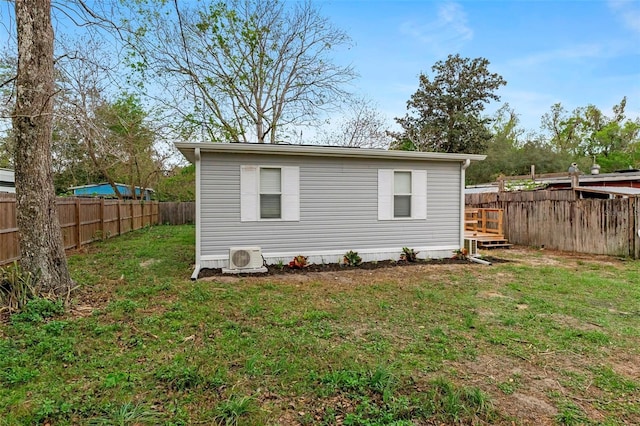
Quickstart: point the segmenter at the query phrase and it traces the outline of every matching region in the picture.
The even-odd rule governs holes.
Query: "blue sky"
[[[406,114],[406,102],[417,89],[420,72],[430,73],[434,63],[456,53],[468,58],[485,57],[491,62],[490,71],[499,73],[509,83],[497,92],[520,116],[522,127],[530,131],[539,131],[541,116],[559,101],[568,110],[593,104],[612,116],[611,108],[627,95],[627,117],[640,117],[640,0],[622,1],[464,1],[317,0],[317,4],[325,16],[351,36],[354,46],[340,54],[340,61],[352,64],[360,75],[353,89],[373,100],[390,121]],[[492,105],[486,111],[493,112],[500,105]]]
[[[541,117],[558,101],[568,110],[593,104],[611,116],[611,107],[627,96],[627,117],[640,118],[640,0],[507,1],[357,0],[312,0],[332,23],[349,34],[353,42],[351,49],[339,51],[338,62],[352,65],[360,75],[352,90],[373,100],[391,124],[406,113],[406,102],[418,87],[418,75],[422,72],[430,73],[434,63],[456,53],[468,58],[485,57],[490,61],[490,71],[500,73],[508,83],[498,91],[502,101],[487,108],[489,114],[506,101],[519,114],[522,127],[529,131],[539,131]],[[6,21],[13,7],[8,3],[0,7],[0,19],[5,25],[0,38],[4,44],[7,30],[14,30]],[[194,0],[178,0],[185,4]]]

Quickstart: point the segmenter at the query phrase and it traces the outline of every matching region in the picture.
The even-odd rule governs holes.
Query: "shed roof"
[[[398,151],[379,149],[310,145],[272,144],[246,143],[176,143],[175,145],[190,162],[195,162],[195,152],[198,148],[200,152],[215,153],[256,154],[281,155],[352,158],[375,159],[388,159],[420,161],[480,161],[485,159],[486,155],[470,154],[457,154],[430,152]]]

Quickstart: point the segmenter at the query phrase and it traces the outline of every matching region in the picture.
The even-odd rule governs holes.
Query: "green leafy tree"
[[[581,150],[584,155],[595,156],[601,159],[628,154],[628,160],[635,163],[634,157],[637,157],[637,151],[640,140],[640,119],[628,120],[625,115],[626,97],[618,104],[613,107],[613,117],[605,116],[597,107],[590,105],[583,109],[578,117],[581,123],[582,137]],[[631,163],[627,163],[625,167],[633,165]]]
[[[569,115],[561,103],[556,103],[551,107],[551,111],[542,115],[542,129],[548,132],[550,136],[550,143],[556,152],[567,154],[574,156],[580,156],[580,135],[579,137],[580,122],[579,118],[580,110],[576,110],[573,115]]]
[[[618,169],[638,166],[640,158],[640,119],[630,120],[625,116],[626,96],[621,102],[613,107],[613,116],[607,116],[598,108],[593,105],[576,108],[570,115],[559,103],[552,106],[551,111],[542,117],[542,128],[546,130],[550,136],[550,142],[555,152],[562,154],[576,162],[584,169],[588,168],[593,158],[602,167],[602,172],[609,172]]]
[[[157,185],[156,192],[159,201],[195,201],[195,166],[193,164],[183,167],[177,167],[172,170],[164,177],[160,179]]]
[[[564,153],[554,151],[553,146],[540,135],[528,134],[520,126],[519,118],[514,110],[507,103],[493,115],[491,129],[493,136],[487,144],[486,152],[487,156],[486,160],[472,163],[467,172],[466,176],[468,184],[477,184],[495,181],[501,176],[529,175],[531,165],[535,165],[536,174],[564,171],[571,162],[572,157]]]
[[[489,61],[484,58],[464,58],[458,55],[449,55],[446,61],[439,61],[432,67],[433,77],[423,74],[419,75],[419,88],[407,103],[408,114],[404,117],[395,119],[403,131],[393,134],[396,142],[393,147],[414,146],[418,151],[458,152],[479,153],[483,152],[492,135],[488,127],[492,120],[481,115],[487,103],[501,99],[495,92],[506,82],[499,74],[489,72]]]

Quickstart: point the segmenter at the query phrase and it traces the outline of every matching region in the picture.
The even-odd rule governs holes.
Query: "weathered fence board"
[[[190,224],[195,223],[195,202],[163,202],[159,204],[159,222],[163,224],[175,225]]]
[[[509,192],[485,194],[470,194],[466,196],[466,207],[504,209],[504,226],[505,236],[510,243],[584,253],[613,255],[640,258],[640,242],[637,232],[640,225],[640,202],[635,198],[597,199],[579,199],[573,190],[560,191]]]
[[[149,225],[158,223],[158,202],[150,202],[109,200],[94,198],[58,198],[56,203],[63,237],[63,243],[66,250],[77,248],[94,241],[119,235]],[[16,201],[14,195],[1,195],[0,200],[0,265],[9,263],[19,258],[20,251],[16,218]]]
[[[15,211],[15,197],[4,197],[0,197],[0,263],[9,263],[19,258],[18,232]]]

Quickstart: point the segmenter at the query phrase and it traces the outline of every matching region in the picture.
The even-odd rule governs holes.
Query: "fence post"
[[[100,198],[100,223],[101,239],[104,240],[105,238],[105,202],[104,198]]]
[[[81,237],[82,232],[81,231],[81,224],[80,207],[81,209],[80,203],[80,199],[76,197],[75,202],[75,212],[76,232],[76,236],[77,240],[76,249],[80,249],[82,244]]]
[[[117,235],[121,235],[122,234],[121,229],[121,200],[118,199],[117,202]]]
[[[134,208],[133,201],[131,201],[129,202],[130,208],[131,224],[131,228],[130,228],[132,231],[136,229],[135,227]]]
[[[639,248],[637,243],[639,235],[637,234],[639,225],[637,221],[638,217],[638,213],[637,209],[638,205],[638,198],[634,197],[629,197],[627,200],[628,204],[629,238],[629,251],[628,255],[634,259],[638,259],[638,250]]]

